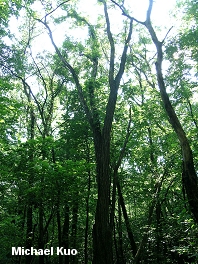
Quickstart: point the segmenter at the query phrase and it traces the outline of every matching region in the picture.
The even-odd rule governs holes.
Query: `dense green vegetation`
[[[111,0],[89,1],[16,1],[0,1],[0,259],[0,264],[62,264],[91,263],[95,264],[162,263],[198,263],[198,187],[197,183],[198,151],[197,147],[198,133],[198,100],[197,83],[198,61],[197,43],[198,39],[198,2],[193,0],[179,0],[169,16],[172,22],[159,20],[159,26],[153,14],[156,5],[160,0],[143,1],[142,10],[145,10],[144,20],[139,18],[130,1]],[[26,249],[54,249],[54,254],[12,255],[12,247],[22,247]],[[56,247],[74,250],[78,254],[56,255]],[[162,14],[164,10],[157,10]]]

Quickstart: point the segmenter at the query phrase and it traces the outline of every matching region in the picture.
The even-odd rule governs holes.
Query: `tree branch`
[[[37,19],[37,21],[38,21],[44,25],[48,31],[49,36],[52,44],[55,49],[56,52],[63,64],[70,72],[71,73],[78,91],[78,95],[81,103],[83,107],[89,122],[92,129],[95,129],[94,122],[93,123],[93,118],[89,109],[86,101],[84,97],[81,84],[80,84],[78,76],[74,69],[66,60],[62,55],[60,51],[54,41],[53,37],[52,32],[46,21],[44,23],[41,19]]]
[[[104,0],[103,2],[104,6],[104,10],[106,21],[107,29],[107,33],[110,45],[110,60],[109,77],[109,81],[110,87],[111,87],[114,81],[114,72],[115,50],[115,46],[113,38],[110,27],[110,22],[108,13],[107,8],[106,2]]]
[[[126,40],[121,59],[120,67],[115,79],[115,83],[117,87],[117,89],[120,83],[121,78],[124,72],[126,61],[126,56],[130,40],[131,40],[133,25],[133,20],[130,20],[130,25],[128,35]]]
[[[125,5],[121,5],[116,2],[117,1],[111,0],[111,2],[112,2],[117,6],[119,7],[122,12],[122,16],[123,15],[130,19],[131,20],[135,21],[136,22],[144,25],[146,23],[144,22],[143,22],[139,20],[138,20],[135,18],[129,15],[127,11],[124,6]]]
[[[45,15],[42,19],[46,20],[45,21],[46,23],[47,16],[48,16],[50,15],[54,12],[60,7],[66,3],[70,1],[71,0],[66,0],[68,1],[65,1],[61,3],[54,9]]]

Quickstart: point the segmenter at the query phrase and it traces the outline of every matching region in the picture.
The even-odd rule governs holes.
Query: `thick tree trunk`
[[[112,240],[112,230],[109,223],[110,203],[110,172],[109,168],[110,160],[110,153],[109,149],[110,141],[105,147],[105,141],[101,140],[99,146],[97,143],[97,149],[95,146],[96,153],[97,153],[96,157],[97,163],[97,171],[98,193],[98,197],[95,218],[95,223],[93,229],[93,245],[94,251],[93,264],[109,264],[113,263]]]

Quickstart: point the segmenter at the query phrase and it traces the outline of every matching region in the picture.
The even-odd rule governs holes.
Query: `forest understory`
[[[0,0],[0,238],[0,264],[174,264],[198,263],[198,187],[197,183],[198,161],[198,86],[197,82],[198,70],[198,2],[194,0],[161,1],[145,0],[130,1],[112,0],[68,0],[64,1],[38,0]]]

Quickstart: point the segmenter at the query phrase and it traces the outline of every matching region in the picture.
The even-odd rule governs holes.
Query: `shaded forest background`
[[[81,12],[79,1],[37,1],[0,1],[0,238],[0,264],[63,264],[92,263],[96,264],[157,263],[198,263],[198,194],[197,179],[198,157],[198,100],[197,81],[198,59],[198,2],[194,0],[179,0],[170,14],[170,21],[160,21],[161,26],[152,21],[152,13],[158,0],[147,0],[144,21],[135,16],[132,3],[125,1],[104,0],[96,1],[94,5],[97,12],[94,17],[85,0],[81,5],[87,5],[87,14]],[[77,256],[12,256],[12,247],[39,248],[62,247],[78,250]],[[36,50],[35,43],[44,33],[55,51],[49,51],[45,42],[41,39],[42,53]],[[13,31],[13,21],[20,21],[20,26],[15,35]],[[60,28],[62,44],[56,34],[56,27]]]

